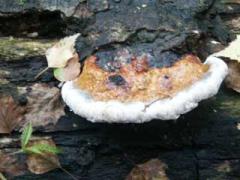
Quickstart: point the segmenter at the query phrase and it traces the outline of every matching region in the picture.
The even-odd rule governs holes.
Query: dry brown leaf
[[[64,108],[64,106],[61,100],[60,95],[60,91],[58,88],[54,87],[50,87],[49,85],[45,84],[35,84],[32,86],[22,90],[23,92],[21,93],[26,93],[27,95],[28,102],[27,107],[27,112],[24,117],[25,121],[26,122],[27,122],[31,121],[33,127],[42,127],[46,126],[50,124],[56,124],[61,116],[65,115]]]
[[[69,59],[73,58],[73,57],[76,51],[74,45],[75,47],[75,42],[78,37],[81,34],[76,34],[65,38],[61,40],[57,43],[51,48],[47,50],[46,55],[48,63],[48,67],[51,68],[61,68],[65,67]]]
[[[227,87],[231,88],[236,91],[240,93],[240,63],[239,63],[236,61],[230,61],[232,60],[228,61],[227,62],[229,69],[229,73],[225,81],[225,82],[227,86]]]
[[[225,3],[234,4],[240,4],[240,0],[224,0],[223,2]]]
[[[236,40],[235,40],[229,44],[230,45],[223,50],[214,54],[214,56],[220,57],[224,57],[227,59],[226,62],[228,65],[229,73],[225,81],[227,87],[231,88],[236,91],[240,93],[240,35],[237,35],[237,36]]]
[[[214,54],[214,56],[221,57],[229,58],[229,59],[238,61],[239,63],[240,61],[240,35],[237,35],[237,36],[236,40],[235,40],[229,44],[230,45],[223,50]]]
[[[22,107],[21,107],[15,103],[13,98],[10,96],[3,96],[5,97],[0,97],[0,133],[11,133],[19,124],[23,119],[23,115],[25,111],[26,110]]]
[[[139,165],[138,165],[134,168],[133,169],[127,177],[126,180],[167,180],[169,179],[166,174],[166,171],[167,167],[164,163],[157,159],[153,159],[143,164]]]
[[[66,67],[62,68],[58,68],[54,70],[54,75],[56,79],[63,82],[66,81],[70,81],[75,79],[79,76],[80,72],[81,64],[79,62],[79,57],[77,53],[75,53],[73,58],[70,59],[67,63]]]
[[[33,154],[28,155],[27,160],[28,169],[33,173],[36,174],[43,174],[55,169],[60,168],[60,163],[58,158],[57,155],[49,153],[45,153],[41,155]],[[29,143],[29,147],[38,144],[46,144],[51,146],[56,147],[55,143],[50,139],[44,139],[40,140],[36,140]]]
[[[11,156],[6,154],[0,153],[0,172],[5,173],[11,176],[18,176],[24,174],[25,170],[26,172],[26,168],[23,164],[19,164],[16,159]]]

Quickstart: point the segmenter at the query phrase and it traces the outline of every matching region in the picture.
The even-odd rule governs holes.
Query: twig
[[[34,80],[36,80],[44,73],[50,68],[48,67],[47,67],[40,72],[34,77]]]
[[[72,179],[77,180],[79,180],[75,177],[68,171],[60,165],[58,167],[64,172],[69,175]]]
[[[145,105],[143,110],[141,111],[146,112],[147,108],[148,108],[153,104],[162,99],[163,98],[158,98],[154,100],[148,104]],[[167,98],[171,98],[173,97],[169,94],[160,93],[163,94],[165,96],[169,97]]]
[[[0,172],[0,180],[7,180],[4,175]]]

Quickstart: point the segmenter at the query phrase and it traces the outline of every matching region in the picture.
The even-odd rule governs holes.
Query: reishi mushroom
[[[209,56],[203,64],[198,57],[190,54],[182,56],[169,66],[157,67],[151,66],[151,54],[147,53],[142,53],[141,55],[137,55],[125,49],[118,50],[116,54],[123,52],[123,56],[107,63],[110,68],[104,68],[100,66],[101,57],[96,54],[89,57],[85,60],[82,72],[77,78],[71,81],[66,81],[62,88],[62,98],[73,111],[75,113],[93,122],[124,123],[141,123],[151,121],[152,119],[169,120],[177,119],[181,115],[188,112],[197,107],[199,102],[215,95],[218,91],[221,84],[228,72],[228,68],[224,61],[213,55]],[[71,45],[68,44],[67,48],[74,47],[75,41],[70,37],[70,41]],[[52,62],[50,51],[54,52],[51,48],[48,52],[47,60]],[[71,52],[74,54],[67,56],[70,58],[74,56],[75,51],[71,50],[64,50],[67,52]],[[64,61],[66,66],[67,61],[66,58]]]

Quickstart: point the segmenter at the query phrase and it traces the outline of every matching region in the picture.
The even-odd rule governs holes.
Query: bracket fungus
[[[163,63],[166,59],[165,55],[159,59],[155,57],[150,53],[136,53],[127,48],[123,48],[110,53],[115,57],[107,59],[106,52],[100,52],[90,56],[84,62],[82,72],[73,80],[66,79],[62,89],[62,96],[67,105],[77,114],[93,122],[107,122],[112,123],[116,122],[127,123],[140,123],[147,122],[153,119],[169,120],[176,119],[182,114],[186,113],[198,106],[199,102],[215,95],[228,72],[227,65],[219,58],[213,55],[208,57],[204,64],[196,55],[188,54],[178,57],[167,53],[167,62]],[[68,59],[64,59],[65,65],[63,68],[67,68],[67,63],[74,55],[76,51],[71,51],[72,55],[68,54]],[[69,48],[74,47],[75,41],[72,41],[72,37],[68,37],[63,40],[66,41],[69,39],[72,44],[64,47]],[[52,56],[48,54],[47,60],[53,62]],[[54,52],[51,48],[48,52]]]

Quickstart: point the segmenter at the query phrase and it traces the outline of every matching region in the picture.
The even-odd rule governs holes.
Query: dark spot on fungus
[[[142,56],[138,57],[134,57],[132,60],[132,64],[134,67],[136,72],[144,72],[148,71],[149,66],[148,62],[148,58],[147,55],[143,55],[145,56],[140,57]]]
[[[112,75],[111,77],[110,75],[108,79],[110,83],[112,83],[117,86],[122,86],[126,84],[126,82],[124,78],[120,75]]]
[[[167,79],[171,78],[167,75],[164,75],[165,80],[166,79]]]
[[[29,93],[33,90],[32,89],[31,87],[27,87],[26,89],[27,93]]]

